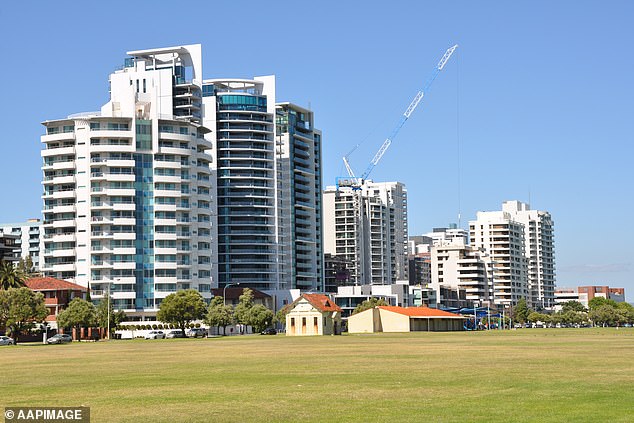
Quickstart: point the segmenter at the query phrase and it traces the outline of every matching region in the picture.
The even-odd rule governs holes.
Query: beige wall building
[[[423,307],[407,307],[379,306],[348,317],[348,333],[400,332],[423,331],[456,331],[463,330],[463,323],[465,318],[461,315],[451,313],[440,310]]]
[[[303,294],[289,306],[290,310],[286,317],[286,336],[292,336],[336,335],[341,333],[341,308],[326,296],[321,294]]]

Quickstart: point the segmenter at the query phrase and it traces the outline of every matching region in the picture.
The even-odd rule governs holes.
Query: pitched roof
[[[427,317],[450,318],[464,318],[462,315],[448,312],[442,310],[434,309],[427,307],[409,307],[387,306],[378,306],[379,309],[382,309],[411,317]]]
[[[329,298],[325,295],[321,294],[302,294],[300,298],[304,298],[312,305],[319,310],[323,312],[342,312],[341,308],[337,305]]]
[[[50,277],[36,277],[26,280],[26,286],[30,289],[34,291],[61,290],[76,290],[87,291],[87,288],[67,281],[54,278]]]

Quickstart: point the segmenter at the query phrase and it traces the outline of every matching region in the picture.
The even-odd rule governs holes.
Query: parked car
[[[195,337],[193,338],[202,337],[207,337],[207,329],[205,328],[189,328],[186,333],[188,337]]]
[[[68,343],[72,342],[72,338],[70,335],[66,334],[57,334],[47,339],[47,343],[50,344],[57,344]]]
[[[15,345],[15,340],[7,336],[0,336],[0,345]]]
[[[153,330],[146,334],[145,338],[146,340],[151,339],[163,339],[165,338],[165,334],[163,331],[157,330]]]
[[[268,328],[261,332],[261,335],[277,335],[277,330],[273,328]]]
[[[165,338],[169,339],[174,338],[183,338],[185,337],[181,329],[178,330],[173,330],[167,333],[165,337]]]

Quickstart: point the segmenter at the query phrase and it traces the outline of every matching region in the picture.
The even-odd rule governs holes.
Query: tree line
[[[560,311],[550,314],[540,313],[529,308],[523,298],[519,300],[513,311],[513,317],[515,321],[523,324],[529,322],[534,323],[539,321],[546,324],[555,325],[559,324],[572,325],[591,324],[595,326],[622,326],[628,324],[634,324],[634,306],[625,302],[618,303],[613,300],[602,297],[595,297],[588,302],[588,309],[578,301],[570,301],[563,303]]]

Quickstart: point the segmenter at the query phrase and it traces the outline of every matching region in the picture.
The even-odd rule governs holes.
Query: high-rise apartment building
[[[276,146],[278,193],[278,216],[280,247],[280,258],[283,265],[282,272],[290,277],[292,284],[291,288],[320,291],[324,290],[323,260],[322,205],[321,195],[322,191],[321,162],[321,131],[314,128],[314,115],[312,111],[290,103],[277,103],[276,108]],[[289,248],[288,252],[282,249]]]
[[[214,143],[212,171],[216,179],[217,207],[217,219],[213,229],[218,241],[218,283],[221,287],[231,283],[263,290],[286,290],[290,289],[323,290],[323,259],[321,213],[321,131],[314,129],[314,117],[311,111],[289,103],[275,104],[275,79],[272,75],[249,80],[225,79],[203,80],[204,125],[214,129],[211,137]]]
[[[64,119],[44,122],[47,133],[43,136],[44,212],[45,273],[93,288],[97,300],[110,288],[116,307],[149,319],[158,308],[163,297],[182,288],[195,288],[208,298],[212,287],[234,284],[264,290],[323,290],[323,251],[321,213],[321,132],[314,128],[313,112],[290,103],[275,104],[275,76],[257,77],[253,79],[203,79],[201,45],[189,45],[129,52],[123,67],[110,75],[110,101],[98,112],[83,113]]]
[[[529,296],[526,300],[536,308],[548,308],[553,306],[555,301],[555,273],[554,250],[554,224],[550,213],[545,211],[531,210],[527,203],[516,201],[505,201],[502,206],[502,210],[510,214],[514,221],[524,224],[525,254],[528,264],[528,284]]]
[[[324,233],[324,252],[341,257],[351,263],[350,276],[354,284],[391,284],[408,278],[407,243],[407,192],[405,186],[398,182],[377,183],[368,180],[360,190],[327,188],[324,193],[324,227],[333,229]]]
[[[44,221],[42,226],[45,251],[42,270],[48,275],[93,288],[93,299],[100,299],[109,289],[116,308],[125,310],[132,318],[153,318],[163,297],[180,289],[195,288],[209,298],[212,283],[211,194],[211,141],[204,137],[210,131],[202,125],[202,73],[200,44],[129,52],[124,67],[110,75],[110,101],[97,111],[44,122],[46,134],[42,136]]]
[[[477,219],[469,222],[470,228],[470,238],[472,247],[488,254],[494,266],[492,282],[493,300],[496,305],[507,307],[515,305],[522,297],[530,301],[528,287],[527,270],[528,262],[525,251],[524,225],[514,220],[512,215],[505,211],[477,212]]]
[[[40,235],[42,222],[36,218],[34,219],[29,219],[25,222],[15,223],[0,224],[0,234],[13,235],[17,236],[15,243],[16,250],[15,252],[19,258],[25,259],[30,256],[35,270],[39,270],[40,266],[40,256],[42,248],[42,239]]]

